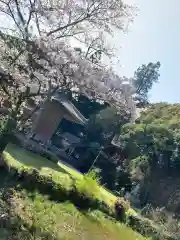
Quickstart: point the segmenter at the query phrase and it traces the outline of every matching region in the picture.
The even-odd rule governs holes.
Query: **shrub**
[[[162,227],[163,230],[178,236],[180,235],[180,228],[178,219],[175,219],[173,215],[168,212],[167,212],[165,208],[154,208],[150,205],[146,205],[142,211],[141,210],[141,215],[145,216],[145,217],[150,219],[155,223]]]
[[[97,172],[95,170],[91,170],[91,171],[84,175],[84,177],[76,181],[75,184],[76,191],[82,196],[86,196],[88,198],[99,199],[100,197],[100,188],[99,184],[100,182],[100,178],[98,176]]]
[[[178,240],[178,238],[176,238],[176,236],[169,234],[162,229],[157,226],[158,225],[153,224],[153,222],[148,219],[140,217],[141,216],[132,216],[132,215],[127,217],[127,224],[134,230],[147,237],[151,237],[152,239],[153,240]]]
[[[126,213],[130,207],[130,203],[123,198],[119,197],[116,201],[115,204],[114,209],[115,207],[115,214],[117,219],[123,221],[125,221],[126,215]]]

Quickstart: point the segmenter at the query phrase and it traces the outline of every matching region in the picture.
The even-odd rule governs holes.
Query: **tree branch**
[[[35,13],[35,20],[38,32],[41,37],[41,33],[39,21],[36,10]]]
[[[11,95],[7,89],[2,83],[1,86],[2,89],[5,93],[6,94],[10,97],[11,97]]]
[[[48,33],[47,32],[47,36],[49,36],[57,32],[65,29],[78,24],[88,19],[89,17],[90,19],[90,15],[88,13],[84,18],[77,20],[73,22],[67,24],[67,25],[60,27],[57,28],[53,30]]]
[[[31,7],[29,11],[29,15],[28,20],[26,26],[28,28],[30,22],[32,17],[32,15],[34,12],[34,8],[36,0],[33,1],[35,2],[33,2],[30,0],[29,0]]]
[[[22,34],[23,34],[23,32],[15,17],[11,8],[9,4],[9,2],[7,5],[10,12],[10,15],[13,20],[15,24]]]
[[[14,0],[14,3],[15,1],[17,11],[22,24],[25,25],[26,23],[26,22],[22,14],[19,4],[18,0]]]

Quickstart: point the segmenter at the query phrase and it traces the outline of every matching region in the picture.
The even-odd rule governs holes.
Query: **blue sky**
[[[180,11],[180,0],[174,0],[170,1],[166,0],[124,0],[129,3],[136,4],[139,8],[139,12],[132,25],[129,30],[128,34],[115,34],[114,44],[119,49],[117,53],[120,63],[125,67],[120,67],[119,63],[116,67],[120,75],[132,76],[135,69],[139,66],[144,63],[160,61],[161,63],[160,75],[159,83],[154,86],[149,96],[152,102],[165,101],[173,103],[176,102],[180,102]],[[119,48],[122,44],[123,48]]]

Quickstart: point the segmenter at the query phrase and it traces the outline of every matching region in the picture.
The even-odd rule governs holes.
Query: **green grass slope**
[[[71,201],[71,199],[68,201],[56,201],[51,197],[49,193],[46,195],[34,188],[26,188],[10,171],[9,173],[2,169],[0,169],[1,173],[0,176],[1,180],[0,193],[0,239],[5,240],[11,239],[12,240],[31,240],[35,239],[40,240],[69,240],[94,239],[101,240],[108,239],[117,240],[115,239],[141,240],[146,239],[128,227],[121,223],[116,221],[105,214],[98,210],[83,210],[76,207]],[[58,165],[50,161],[25,150],[15,145],[9,144],[3,154],[3,156],[9,167],[20,171],[36,169],[39,172],[40,176],[51,177],[52,181],[63,186],[67,191],[71,190],[74,179],[80,183],[83,183],[84,176],[62,163]],[[97,197],[101,200],[105,201],[107,204],[111,204],[115,201],[116,197],[97,184],[95,186],[93,182],[87,182],[86,178],[86,183],[91,184],[89,190],[96,194],[96,191],[101,193],[95,197]],[[86,186],[80,185],[81,190],[87,190]],[[23,181],[28,181],[27,179],[23,179]],[[28,184],[31,186],[33,182]]]
[[[38,170],[41,175],[44,176],[51,176],[53,181],[57,183],[61,183],[66,188],[71,188],[72,182],[72,178],[78,180],[80,180],[85,176],[74,169],[68,166],[61,162],[58,163],[58,165],[46,159],[31,152],[27,151],[20,147],[12,144],[8,144],[3,154],[4,158],[7,160],[9,165],[18,169],[34,169]],[[99,185],[100,190],[100,194],[99,198],[104,201],[109,205],[113,205],[116,200],[116,196],[104,188],[100,186]]]
[[[104,214],[98,211],[86,212],[80,212],[72,203],[68,202],[59,203],[49,200],[47,196],[42,195],[38,192],[27,192],[25,189],[20,191],[15,191],[11,192],[10,202],[8,208],[12,210],[6,227],[1,228],[0,239],[4,240],[7,239],[16,240],[14,239],[23,240],[40,240],[44,239],[55,240],[81,240],[85,239],[106,240],[117,240],[121,239],[136,240],[143,240],[144,238],[127,227],[123,224],[119,223],[107,218]]]

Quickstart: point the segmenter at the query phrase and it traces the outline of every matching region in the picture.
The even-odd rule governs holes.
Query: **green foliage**
[[[100,199],[100,193],[101,195],[100,188],[100,178],[98,176],[96,171],[94,170],[92,170],[85,174],[83,178],[77,180],[75,184],[76,189],[79,193],[80,195],[85,196],[89,198],[98,199]]]
[[[110,153],[112,147],[111,142],[114,135],[118,130],[127,120],[128,116],[124,115],[119,115],[114,107],[107,107],[103,109],[99,113],[91,116],[86,127],[86,131],[84,141],[87,147],[81,153],[81,157],[83,163],[80,171],[87,172],[92,165],[97,156],[99,157],[95,163],[96,167],[101,169],[101,180],[104,185],[105,183],[107,187],[113,191],[117,188],[117,183],[116,179],[120,174],[120,172],[117,172],[116,169],[119,165],[114,163],[116,161],[112,161],[111,156],[114,155]]]
[[[107,107],[103,109],[97,114],[92,115],[89,120],[86,129],[86,133],[87,131],[86,137],[87,141],[92,142],[92,141],[100,143],[101,145],[105,145],[111,141],[114,134],[118,129],[120,126],[126,122],[126,116],[121,116],[118,114],[116,109],[112,107]]]
[[[180,113],[180,105],[176,104],[170,104],[160,103],[152,105],[146,110],[142,112],[141,116],[134,125],[125,124],[121,130],[121,136],[120,138],[122,150],[127,153],[128,157],[130,161],[131,167],[136,167],[138,164],[144,171],[149,170],[149,168],[159,167],[167,172],[172,171],[180,171],[180,123],[179,119]]]
[[[134,216],[130,215],[132,216],[128,216],[127,221],[128,225],[133,229],[148,237],[153,240],[177,240],[179,239],[172,235],[167,233],[167,232],[160,228],[151,221],[147,219],[143,218],[139,216]]]
[[[136,158],[131,160],[130,166],[131,170],[138,168],[140,168],[140,169],[142,172],[143,173],[147,174],[148,173],[149,163],[150,160],[149,159],[147,156],[140,156]]]
[[[138,120],[138,124],[139,122],[146,123],[159,123],[167,125],[171,123],[172,122],[176,122],[176,123],[180,122],[180,105],[178,104],[169,104],[161,102],[161,103],[152,104],[145,110],[147,111],[142,111],[140,118]]]
[[[126,171],[128,171],[131,177],[131,181],[139,182],[139,195],[136,194],[136,197],[142,206],[148,202],[153,198],[156,199],[153,193],[153,180],[157,178],[157,182],[160,177],[168,178],[169,176],[175,180],[175,176],[178,176],[180,172],[180,104],[173,104],[159,103],[157,104],[153,104],[143,111],[140,117],[135,124],[126,124],[121,129],[120,144],[121,142],[121,154],[125,156],[124,166]],[[175,208],[176,203],[173,203]]]
[[[147,103],[148,101],[148,93],[151,89],[154,83],[155,83],[158,81],[159,75],[160,62],[154,63],[150,62],[150,63],[146,65],[144,64],[138,68],[135,72],[134,77],[134,83],[136,88],[136,92],[138,96],[139,103]]]

